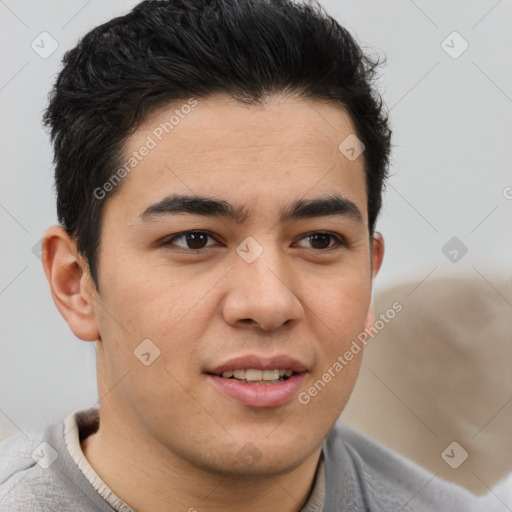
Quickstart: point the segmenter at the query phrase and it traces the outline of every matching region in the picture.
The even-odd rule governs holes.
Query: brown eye
[[[195,250],[199,250],[208,247],[207,243],[209,238],[211,238],[211,235],[205,232],[197,231],[191,231],[174,236],[167,240],[164,245],[176,245],[185,249]],[[178,240],[181,243],[177,243]]]
[[[306,235],[302,240],[307,240],[311,248],[320,250],[324,249],[328,249],[337,245],[345,245],[341,239],[333,234],[329,233],[321,232]],[[330,242],[334,241],[334,243]]]
[[[319,249],[323,249],[329,247],[331,242],[331,236],[326,234],[316,234],[309,237],[309,238],[314,248]]]

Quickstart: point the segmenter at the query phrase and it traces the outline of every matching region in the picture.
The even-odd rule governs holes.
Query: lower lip
[[[297,395],[306,375],[306,372],[301,372],[293,375],[285,381],[279,382],[272,384],[249,384],[232,379],[225,378],[213,375],[207,375],[216,387],[225,394],[244,405],[252,407],[276,407],[284,404],[290,401]]]

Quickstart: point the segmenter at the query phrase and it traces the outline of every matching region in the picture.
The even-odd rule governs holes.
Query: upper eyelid
[[[179,233],[163,238],[163,243],[168,243],[175,239],[181,238],[182,237],[190,233],[202,233],[206,234],[211,237],[217,239],[217,236],[212,233],[208,231],[202,230],[190,230]]]
[[[341,234],[326,230],[318,230],[314,231],[311,231],[304,234],[298,240],[302,240],[307,237],[317,234],[326,234],[332,237],[337,240],[338,245],[345,246],[349,245],[345,237]],[[178,239],[190,233],[202,233],[206,234],[212,238],[217,240],[217,236],[210,232],[206,230],[201,230],[197,229],[195,230],[190,230],[179,233],[163,239],[163,244],[165,245],[169,244],[170,246],[172,240]],[[196,252],[202,249],[197,249],[196,248]],[[205,249],[209,247],[205,247]]]
[[[331,249],[337,245],[341,247],[349,248],[351,244],[349,242],[346,236],[340,233],[335,232],[328,230],[319,230],[315,231],[311,231],[304,234],[299,240],[299,241],[309,236],[317,234],[325,234],[332,237],[336,243],[323,250]],[[316,249],[320,252],[321,250]]]

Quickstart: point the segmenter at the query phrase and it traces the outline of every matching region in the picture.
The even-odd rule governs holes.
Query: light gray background
[[[510,290],[500,289],[499,276],[508,275],[512,258],[511,201],[512,173],[512,58],[512,2],[505,0],[414,1],[324,0],[323,5],[371,51],[388,57],[380,84],[391,118],[394,134],[393,164],[384,207],[378,226],[386,241],[385,261],[375,285],[377,290],[396,282],[409,281],[413,287],[434,275],[457,273],[477,275],[506,300],[512,301]],[[97,399],[93,344],[80,341],[72,333],[54,306],[40,260],[31,252],[46,227],[56,223],[51,147],[40,121],[46,98],[59,70],[62,54],[76,44],[79,37],[95,26],[129,10],[138,2],[118,0],[103,2],[96,0],[24,1],[0,0],[0,106],[1,110],[0,141],[1,151],[0,224],[2,243],[0,273],[0,429],[14,430],[58,421],[74,409],[95,405]],[[31,48],[31,43],[45,30],[58,42],[58,49],[45,60]],[[455,30],[470,44],[467,50],[455,60],[440,45]],[[442,248],[454,235],[469,248],[467,254],[455,264],[443,254]],[[461,44],[452,38],[447,40],[456,52]]]

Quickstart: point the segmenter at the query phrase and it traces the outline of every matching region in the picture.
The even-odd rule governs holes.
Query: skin
[[[140,162],[105,203],[98,261],[100,294],[95,289],[85,261],[61,226],[49,227],[43,239],[44,267],[55,303],[77,338],[96,343],[101,424],[99,430],[81,444],[92,467],[117,495],[140,512],[191,510],[208,511],[300,511],[311,491],[323,441],[346,404],[358,376],[362,351],[306,406],[294,399],[279,407],[259,408],[245,406],[215,389],[204,371],[235,356],[287,354],[304,362],[309,370],[300,391],[306,391],[374,320],[371,298],[372,282],[382,263],[384,244],[380,234],[369,235],[363,155],[351,162],[338,149],[340,142],[355,131],[349,116],[338,104],[274,95],[262,106],[247,106],[221,94],[198,100],[198,105]],[[226,218],[184,214],[167,215],[146,223],[137,219],[141,212],[170,193],[198,194],[245,206],[247,218],[242,224]],[[352,201],[362,213],[362,221],[349,216],[326,216],[279,222],[279,210],[298,199],[323,197],[335,192]],[[144,144],[154,128],[171,116],[173,109],[156,111],[127,141],[126,156]],[[184,238],[163,245],[170,236],[192,230],[206,231],[212,235],[200,250],[189,249]],[[263,247],[263,253],[250,265],[234,250],[250,235]],[[149,337],[161,353],[148,367],[133,356],[137,345]],[[339,247],[331,237],[315,246],[306,235],[326,231],[342,235],[349,245]],[[256,448],[260,460],[251,465],[244,464],[238,453],[249,442]]]

